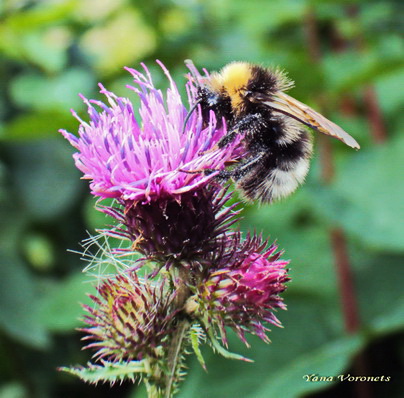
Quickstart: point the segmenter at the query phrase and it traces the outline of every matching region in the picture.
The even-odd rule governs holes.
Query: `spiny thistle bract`
[[[281,326],[273,311],[286,308],[279,295],[286,287],[288,261],[282,260],[276,246],[267,244],[260,236],[250,235],[243,239],[239,230],[233,226],[239,219],[235,204],[228,204],[233,194],[215,179],[216,173],[242,158],[244,149],[240,136],[221,150],[214,146],[226,133],[225,123],[218,123],[212,111],[208,124],[203,122],[200,110],[193,112],[183,129],[187,115],[196,95],[196,89],[191,78],[186,84],[188,104],[184,105],[178,90],[166,68],[159,62],[170,83],[165,95],[154,87],[149,70],[143,65],[144,73],[128,68],[134,79],[134,86],[127,86],[140,97],[140,109],[136,113],[129,99],[116,96],[100,85],[108,103],[83,98],[91,121],[86,122],[73,112],[80,124],[77,136],[61,129],[63,136],[78,150],[74,155],[76,165],[90,182],[91,193],[100,199],[115,198],[115,204],[96,207],[115,219],[119,224],[104,231],[104,235],[118,237],[128,242],[127,248],[111,248],[110,257],[138,253],[138,259],[117,270],[117,275],[105,275],[97,287],[97,296],[91,296],[93,305],[83,307],[87,313],[84,319],[86,326],[81,329],[85,334],[86,348],[93,350],[95,363],[86,367],[62,368],[90,382],[142,379],[146,384],[150,397],[171,396],[177,391],[179,381],[183,378],[183,358],[190,345],[204,367],[199,348],[200,342],[208,341],[216,351],[228,358],[247,359],[227,351],[226,327],[232,328],[247,345],[245,333],[255,334],[268,342],[266,323]],[[206,169],[214,172],[202,173]]]

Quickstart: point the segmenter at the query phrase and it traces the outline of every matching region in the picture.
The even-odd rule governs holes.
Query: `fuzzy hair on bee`
[[[247,157],[241,160],[231,169],[221,171],[216,178],[223,180],[232,179],[245,198],[266,203],[276,201],[293,193],[299,185],[303,183],[308,172],[313,145],[310,135],[304,126],[336,138],[355,149],[360,148],[356,140],[338,126],[306,105],[284,93],[294,85],[281,70],[270,69],[245,62],[231,62],[220,71],[203,78],[195,74],[194,78],[198,85],[197,97],[195,105],[200,104],[203,120],[207,122],[211,111],[215,112],[217,120],[226,120],[228,132],[218,143],[216,148],[222,148],[235,139],[238,134],[242,134]],[[196,70],[191,61],[186,61],[191,72]]]

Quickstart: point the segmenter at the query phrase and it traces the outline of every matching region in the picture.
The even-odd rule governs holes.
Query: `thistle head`
[[[235,330],[241,339],[247,344],[245,337],[246,332],[255,334],[265,341],[270,341],[265,333],[269,330],[265,324],[269,323],[278,326],[282,326],[274,313],[279,309],[287,309],[280,295],[286,288],[286,283],[289,279],[286,267],[289,261],[280,259],[281,252],[277,252],[277,247],[274,243],[265,250],[266,242],[262,242],[258,236],[249,237],[241,244],[232,242],[233,247],[219,257],[219,263],[205,278],[198,287],[194,296],[189,299],[187,306],[196,317],[201,316],[205,324],[219,329],[225,344],[226,338],[225,326],[230,327]]]
[[[149,282],[142,281],[132,272],[127,274],[120,274],[103,282],[98,288],[98,296],[90,296],[94,304],[93,306],[84,306],[87,314],[84,319],[88,326],[81,329],[87,335],[82,339],[89,342],[85,348],[95,350],[94,357],[98,360],[106,360],[114,362],[125,360],[125,361],[140,360],[145,358],[158,359],[163,357],[170,340],[170,334],[174,328],[173,319],[176,313],[172,309],[173,296],[164,292],[163,286],[156,288]]]
[[[203,169],[222,170],[228,162],[233,160],[240,154],[240,146],[238,140],[230,144],[224,152],[219,150],[208,152],[226,133],[225,126],[217,127],[215,114],[211,111],[209,123],[203,122],[200,112],[193,112],[183,130],[184,122],[191,104],[184,105],[177,87],[166,68],[159,63],[168,78],[170,85],[165,94],[154,86],[149,70],[143,65],[144,73],[128,68],[134,79],[134,85],[127,87],[138,95],[140,100],[140,108],[137,116],[130,99],[117,96],[100,85],[101,91],[107,103],[95,100],[89,100],[82,96],[83,100],[87,106],[90,121],[86,122],[73,112],[80,123],[78,137],[64,130],[60,132],[78,151],[74,156],[76,165],[84,174],[83,178],[89,180],[92,193],[100,198],[116,198],[125,202],[138,203],[147,203],[169,197],[179,200],[184,193],[197,190],[205,186],[214,177],[216,173],[204,174]],[[187,85],[188,93],[188,102],[192,104],[196,89],[190,80]],[[194,174],[195,169],[201,171]]]
[[[200,252],[214,250],[214,241],[229,220],[229,211],[222,212],[223,196],[217,184],[209,185],[214,177],[229,162],[241,155],[242,147],[239,138],[229,144],[226,150],[211,150],[226,133],[225,124],[216,125],[215,113],[211,111],[209,123],[204,122],[199,111],[193,112],[184,126],[190,104],[184,105],[176,85],[165,67],[160,63],[170,83],[165,95],[155,87],[148,69],[143,65],[144,73],[128,68],[134,79],[134,86],[129,86],[140,98],[140,109],[136,113],[129,99],[116,96],[101,86],[101,93],[106,96],[107,102],[83,99],[88,109],[90,121],[86,122],[74,113],[80,124],[77,136],[62,130],[62,134],[79,151],[73,155],[76,165],[84,174],[83,178],[89,179],[92,193],[101,199],[116,198],[116,206],[99,206],[98,209],[117,219],[123,226],[119,233],[133,242],[131,249],[137,250],[147,258],[162,262],[198,261]],[[197,89],[190,80],[187,84],[188,102],[192,103]],[[216,172],[204,173],[204,169]]]

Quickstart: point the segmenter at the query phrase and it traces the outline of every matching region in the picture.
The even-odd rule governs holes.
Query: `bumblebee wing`
[[[336,138],[353,148],[359,149],[360,147],[356,140],[337,125],[326,118],[308,106],[279,90],[273,97],[257,98],[262,103],[277,111],[293,118],[308,126],[309,127],[322,133]]]

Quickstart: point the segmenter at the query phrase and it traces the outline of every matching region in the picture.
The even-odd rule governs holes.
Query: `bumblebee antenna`
[[[189,69],[190,73],[190,80],[194,79],[194,82],[198,82],[198,81],[201,77],[192,60],[188,59],[184,61],[186,66]],[[192,114],[200,103],[201,103],[202,99],[203,98],[199,98],[193,105],[189,111],[184,121],[182,132],[183,135],[185,133],[186,125],[188,122]]]
[[[192,114],[195,110],[202,100],[203,99],[198,99],[200,100],[196,101],[189,111],[184,121],[182,132],[183,135],[185,133],[186,125],[188,122]]]

